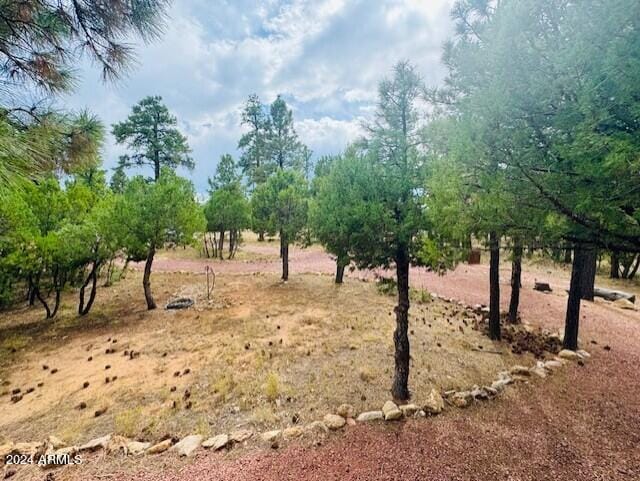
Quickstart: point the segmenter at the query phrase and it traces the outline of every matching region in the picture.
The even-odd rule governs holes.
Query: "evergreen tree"
[[[186,138],[177,128],[177,120],[175,116],[171,115],[168,109],[162,102],[162,98],[158,96],[150,96],[143,99],[132,108],[132,112],[126,120],[113,125],[112,132],[118,144],[126,144],[128,148],[135,152],[130,155],[125,155],[120,158],[121,167],[141,166],[148,165],[152,167],[154,174],[154,180],[158,180],[163,167],[174,169],[181,166],[192,170],[195,164],[189,155],[190,151]]]
[[[238,144],[238,148],[242,153],[240,159],[239,165],[243,173],[246,177],[251,188],[254,188],[265,181],[268,175],[267,166],[268,157],[267,146],[267,134],[270,128],[269,117],[264,106],[260,101],[256,94],[249,96],[242,113],[242,125],[248,127],[249,131],[242,136]]]

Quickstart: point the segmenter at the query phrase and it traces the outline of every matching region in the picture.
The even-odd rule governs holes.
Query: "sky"
[[[193,180],[198,192],[206,192],[208,177],[213,175],[220,156],[226,152],[237,156],[237,142],[244,131],[240,121],[241,108],[249,94],[256,93],[264,103],[271,103],[280,93],[293,110],[295,127],[301,140],[313,150],[315,158],[324,154],[338,153],[362,134],[362,125],[374,113],[378,81],[388,76],[394,63],[407,59],[415,65],[427,85],[434,86],[442,81],[445,71],[441,62],[442,44],[453,33],[449,13],[453,0],[173,0],[163,38],[150,44],[135,43],[136,63],[123,79],[107,85],[101,81],[99,69],[95,65],[83,64],[78,67],[78,85],[74,92],[63,99],[64,106],[76,110],[87,109],[100,117],[107,127],[126,118],[132,106],[147,95],[160,95],[173,114],[177,116],[180,130],[187,136],[196,166],[193,172],[181,172]],[[124,150],[109,134],[104,147],[105,168],[112,169]]]

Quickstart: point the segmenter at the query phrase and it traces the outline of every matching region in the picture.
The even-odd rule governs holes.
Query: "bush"
[[[276,373],[270,372],[267,377],[264,389],[265,389],[265,395],[269,401],[275,401],[279,396],[280,392],[279,379]]]

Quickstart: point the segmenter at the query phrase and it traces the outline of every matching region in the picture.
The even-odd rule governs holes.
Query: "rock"
[[[384,405],[382,409],[383,414],[386,421],[396,420],[402,418],[402,412],[400,411],[395,403],[391,401],[387,401]]]
[[[582,359],[582,357],[577,352],[566,349],[564,349],[559,352],[558,356],[562,359],[564,359],[572,361],[576,361]]]
[[[48,438],[48,444],[55,450],[65,447],[66,444],[61,440],[57,437],[51,434]]]
[[[451,403],[456,407],[460,408],[464,408],[468,407],[471,403],[473,399],[472,394],[468,391],[464,391],[460,392],[456,392],[451,398]]]
[[[369,412],[364,412],[359,415],[356,419],[358,422],[368,422],[378,420],[383,420],[384,418],[384,413],[381,411],[371,411]]]
[[[354,417],[356,413],[355,409],[352,405],[348,404],[343,404],[338,407],[338,408],[336,412],[338,415],[344,418],[352,418]]]
[[[592,355],[585,350],[577,350],[579,351],[575,351],[584,359],[589,359],[591,356]]]
[[[264,442],[269,443],[271,443],[277,440],[282,435],[282,431],[280,430],[271,430],[273,431],[268,431],[261,434],[261,438]]]
[[[197,448],[201,446],[203,439],[203,435],[189,435],[184,438],[174,445],[171,449],[177,451],[180,456],[185,456],[187,457],[194,453],[197,449]]]
[[[420,410],[420,407],[415,404],[405,404],[407,405],[403,405],[399,406],[399,408],[402,413],[404,417],[410,417]]]
[[[547,370],[543,367],[538,366],[531,368],[530,372],[535,375],[541,378],[541,379],[545,379],[547,376]]]
[[[356,423],[355,419],[350,417],[346,419],[346,424],[349,426],[355,426],[356,424]]]
[[[554,370],[562,367],[563,363],[559,361],[555,360],[550,360],[545,362],[544,363],[544,368],[550,370]]]
[[[613,302],[612,305],[613,305],[619,308],[627,310],[637,310],[637,308],[634,303],[630,301],[627,299],[622,298]]]
[[[111,439],[111,434],[105,436],[94,439],[82,445],[77,449],[80,451],[94,451],[100,449],[106,449],[108,446]]]
[[[441,395],[438,390],[432,389],[429,394],[423,406],[424,411],[428,415],[436,415],[441,413],[444,408],[444,401]]]
[[[503,391],[506,387],[506,386],[512,382],[511,378],[507,379],[500,379],[493,382],[490,387],[495,390],[499,392]]]
[[[251,438],[253,435],[252,431],[248,430],[238,430],[240,431],[235,431],[229,434],[229,441],[235,443],[241,443]]]
[[[488,386],[484,386],[482,389],[487,393],[489,397],[494,397],[498,395],[499,394],[498,390],[492,387]]]
[[[76,446],[68,446],[70,447],[66,447],[56,450],[55,453],[57,455],[65,455],[74,456],[78,451],[80,449]]]
[[[511,375],[524,376],[529,376],[530,374],[529,368],[519,365],[515,365],[509,371]]]
[[[142,454],[151,447],[151,443],[147,442],[129,441],[126,446],[128,454],[133,455],[138,455]]]
[[[15,443],[11,451],[20,454],[26,455],[30,455],[37,454],[35,453],[45,445],[41,442],[22,442],[20,443]]]
[[[164,452],[172,446],[172,439],[169,438],[162,441],[148,448],[146,452],[148,454],[158,454]]]
[[[15,446],[13,442],[9,442],[4,444],[0,445],[0,459],[4,460],[5,456],[13,451],[14,447]]]
[[[322,434],[325,434],[329,432],[329,429],[325,423],[321,421],[315,421],[306,426],[305,430],[308,432],[314,432]]]
[[[337,430],[343,427],[346,423],[345,419],[341,416],[333,414],[328,414],[324,416],[323,420],[326,426],[331,430]]]
[[[126,455],[128,452],[128,444],[132,441],[122,436],[116,435],[112,436],[106,448],[107,453],[123,453]]]
[[[228,434],[221,434],[210,438],[203,442],[202,445],[205,448],[210,448],[215,451],[219,450],[227,446],[230,440]]]
[[[304,432],[302,428],[298,426],[293,426],[295,427],[290,427],[283,430],[282,435],[285,440],[288,440],[300,437],[302,436]]]
[[[488,393],[483,389],[475,385],[470,394],[473,398],[474,399],[487,400],[489,397]]]

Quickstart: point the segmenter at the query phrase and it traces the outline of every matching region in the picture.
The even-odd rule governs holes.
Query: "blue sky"
[[[80,65],[77,90],[63,100],[66,108],[91,110],[108,125],[126,118],[131,106],[146,95],[161,95],[170,109],[178,118],[180,128],[188,137],[196,167],[189,175],[199,192],[204,192],[221,154],[228,152],[236,155],[236,144],[243,130],[240,124],[240,110],[248,94],[257,93],[267,104],[281,93],[293,109],[296,128],[301,139],[318,155],[338,152],[361,134],[361,124],[369,118],[375,106],[377,84],[398,60],[408,59],[415,64],[428,85],[435,85],[443,79],[444,69],[440,61],[442,44],[453,31],[448,12],[454,0],[174,0],[166,30],[161,40],[149,45],[136,45],[137,63],[125,78],[114,84],[102,84],[98,69],[90,65]],[[112,168],[123,151],[109,134],[104,150],[105,167]]]

